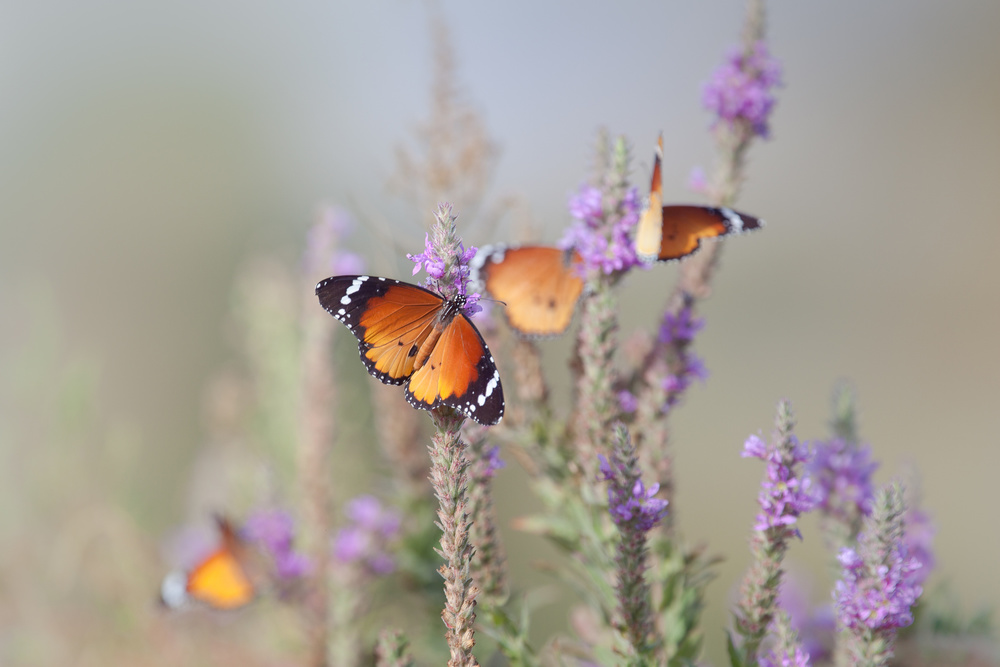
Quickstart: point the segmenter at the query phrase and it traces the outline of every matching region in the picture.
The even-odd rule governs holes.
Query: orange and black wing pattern
[[[161,588],[161,600],[167,607],[176,608],[184,606],[190,602],[197,602],[213,608],[226,610],[239,608],[251,602],[256,597],[256,590],[245,567],[246,547],[227,520],[219,518],[220,545],[188,571],[176,571],[166,575]]]
[[[321,281],[315,289],[321,305],[352,332],[358,340],[360,356],[370,374],[387,384],[407,384],[406,399],[417,409],[433,409],[443,405],[457,409],[480,424],[491,425],[498,423],[503,415],[504,401],[498,372],[492,356],[478,331],[462,310],[464,302],[449,301],[425,288],[391,279],[366,276],[335,276]]]
[[[759,229],[764,225],[763,220],[725,207],[714,207],[695,205],[662,205],[662,180],[661,175],[662,135],[657,144],[649,196],[638,223],[635,240],[637,253],[645,262],[677,260],[693,253],[700,247],[702,239],[710,239]]]
[[[546,337],[559,335],[569,327],[576,306],[585,285],[575,266],[580,261],[577,253],[552,247],[538,246],[509,247],[498,245],[481,249],[473,263],[473,268],[478,271],[478,280],[489,295],[505,304],[504,313],[511,328],[522,337]]]

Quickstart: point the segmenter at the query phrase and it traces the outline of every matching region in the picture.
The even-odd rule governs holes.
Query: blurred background
[[[567,198],[589,175],[598,128],[629,138],[637,184],[646,183],[656,134],[663,131],[665,201],[699,201],[686,185],[692,166],[713,164],[709,117],[700,107],[700,87],[740,35],[744,2],[423,3],[414,1],[90,3],[50,0],[0,4],[0,462],[0,661],[21,664],[147,663],[154,645],[167,665],[218,658],[196,640],[201,629],[162,622],[153,602],[179,526],[207,520],[207,510],[232,503],[205,447],[219,434],[207,415],[225,411],[225,371],[239,361],[242,336],[238,303],[254,300],[253,281],[279,265],[296,270],[309,228],[323,203],[342,206],[363,222],[351,248],[400,278],[409,274],[409,262],[387,263],[386,230],[405,252],[422,249],[422,221],[390,187],[399,147],[419,147],[414,134],[432,113],[433,15],[447,26],[461,95],[498,148],[483,207],[460,218],[467,241],[476,245],[525,235],[553,243],[568,223]],[[937,524],[937,567],[928,588],[947,585],[967,614],[1000,600],[1000,535],[993,509],[1000,501],[1000,215],[1000,2],[912,0],[820,2],[772,2],[768,38],[785,71],[770,140],[755,144],[739,208],[767,219],[766,231],[728,243],[695,349],[712,373],[673,415],[678,477],[677,518],[684,535],[725,556],[706,621],[710,659],[721,662],[726,604],[749,558],[746,547],[761,470],[738,455],[747,434],[770,428],[777,399],[793,401],[802,439],[826,437],[831,388],[847,377],[859,395],[861,432],[881,462],[879,482],[913,467],[921,474],[924,506]],[[499,506],[515,580],[531,584],[548,581],[529,566],[549,551],[506,527],[510,519],[532,508],[516,464],[498,476]],[[669,265],[631,276],[623,289],[624,328],[655,324],[678,269]],[[338,481],[337,498],[365,491],[371,455],[357,439],[338,448],[338,466],[363,472]],[[808,522],[791,558],[821,569],[824,556]],[[280,664],[280,639],[262,653],[250,646],[244,659]],[[565,340],[543,344],[553,369],[564,368]],[[558,617],[539,634],[565,627]]]

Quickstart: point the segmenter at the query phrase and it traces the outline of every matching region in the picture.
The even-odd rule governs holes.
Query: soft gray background
[[[100,369],[100,404],[115,419],[130,424],[143,444],[134,475],[144,485],[154,533],[178,520],[186,470],[200,435],[203,387],[227,346],[225,327],[236,268],[251,252],[295,248],[320,202],[360,203],[392,219],[402,209],[385,194],[395,148],[427,114],[431,60],[426,7],[419,2],[76,2],[54,0],[0,4],[0,353],[7,367],[44,331],[67,358],[86,357]],[[746,563],[746,541],[761,467],[737,455],[747,433],[770,428],[775,400],[787,396],[796,406],[804,439],[825,435],[830,387],[840,377],[851,377],[861,396],[861,429],[883,463],[883,482],[910,461],[923,473],[924,502],[939,526],[935,547],[941,568],[930,584],[950,580],[971,609],[999,599],[996,469],[1000,466],[1000,265],[996,253],[1000,235],[1000,3],[990,0],[943,3],[930,0],[771,3],[771,50],[784,62],[786,83],[773,120],[773,141],[754,146],[741,208],[767,218],[765,232],[729,244],[697,350],[713,373],[707,385],[695,387],[675,419],[679,481],[678,514],[684,533],[728,557],[714,587],[708,639],[718,657],[726,597]],[[458,76],[503,150],[490,195],[519,194],[553,241],[567,222],[566,198],[586,176],[596,129],[603,124],[636,145],[636,167],[644,182],[656,133],[664,131],[666,199],[691,200],[684,187],[690,167],[713,159],[699,87],[740,32],[743,2],[441,3],[458,59]],[[629,280],[624,293],[627,326],[654,321],[677,268],[668,265]],[[510,559],[520,570],[535,556],[515,543]],[[815,530],[796,552],[819,559]],[[37,442],[4,443],[12,460]],[[402,238],[419,248],[419,230],[407,227]],[[507,517],[526,508],[501,499]],[[500,487],[519,489],[513,473]]]

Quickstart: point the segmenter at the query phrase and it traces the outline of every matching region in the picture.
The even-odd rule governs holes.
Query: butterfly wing
[[[702,239],[715,238],[731,234],[736,234],[757,229],[763,225],[763,220],[723,207],[711,207],[691,205],[670,205],[662,207],[662,236],[657,261],[667,261],[677,259],[694,253],[699,247]]]
[[[387,384],[401,385],[412,375],[419,350],[433,330],[436,317],[445,304],[443,297],[418,286],[386,278],[363,276],[336,276],[320,281],[315,290],[322,306],[338,320],[345,324],[358,339],[360,356],[370,374]]]
[[[662,205],[662,180],[661,173],[662,151],[662,135],[660,135],[656,149],[649,196],[646,201],[637,226],[635,241],[637,253],[642,260],[648,262],[654,261],[658,258],[663,230],[661,209]]]
[[[391,279],[365,276],[337,276],[320,281],[315,290],[323,307],[346,326],[358,338],[360,356],[371,374],[384,383],[398,385],[410,380],[405,394],[412,405],[420,409],[431,409],[444,405],[457,409],[481,424],[490,425],[497,423],[503,415],[504,403],[498,373],[493,359],[479,332],[458,307],[425,288]]]
[[[506,304],[505,316],[512,329],[522,336],[531,337],[555,336],[564,332],[568,327],[584,285],[573,264],[580,261],[579,256],[553,247],[533,246],[514,247],[494,246],[482,250],[477,263],[484,288],[492,297]]]
[[[424,364],[413,373],[406,391],[407,400],[417,409],[433,409],[443,404],[455,409],[482,425],[493,425],[499,422],[504,412],[504,399],[498,371],[493,358],[478,330],[464,314],[459,312],[445,326]]]

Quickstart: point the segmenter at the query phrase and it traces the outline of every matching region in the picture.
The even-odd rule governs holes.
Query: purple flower
[[[810,664],[810,654],[797,645],[793,654],[783,653],[779,653],[772,651],[760,658],[759,663],[760,667],[808,667]]]
[[[291,515],[285,511],[273,509],[255,511],[247,520],[242,529],[243,538],[260,546],[272,559],[276,576],[280,579],[292,579],[305,576],[312,571],[312,563],[308,556],[295,551],[293,547],[294,535],[294,521]]]
[[[608,491],[609,510],[615,523],[620,527],[630,524],[642,532],[648,532],[666,515],[668,502],[654,497],[659,490],[659,484],[655,483],[647,489],[641,480],[637,479],[628,487],[624,466],[617,463],[613,465],[603,455],[599,455],[601,478],[609,482]]]
[[[747,121],[755,134],[764,138],[769,136],[768,118],[776,102],[773,89],[782,85],[780,63],[769,54],[766,44],[760,40],[748,54],[742,47],[736,47],[729,52],[725,61],[713,74],[711,79],[704,85],[702,97],[703,106],[717,116],[713,125],[723,122],[731,126],[738,121]]]
[[[920,564],[920,568],[913,572],[912,579],[914,583],[922,585],[933,569],[935,564],[935,559],[931,545],[936,529],[927,513],[917,508],[909,508],[904,517],[905,530],[904,537],[907,552]]]
[[[362,563],[374,574],[387,574],[393,571],[396,563],[386,550],[390,542],[398,536],[401,520],[400,515],[393,510],[383,507],[380,501],[373,496],[365,494],[357,497],[348,502],[344,511],[350,523],[336,533],[332,546],[334,557],[342,563]]]
[[[786,450],[776,445],[768,445],[756,435],[751,435],[745,442],[742,456],[758,458],[767,462],[766,475],[758,500],[762,511],[756,517],[755,529],[763,532],[776,529],[789,531],[793,535],[801,537],[797,528],[789,528],[796,524],[798,516],[814,508],[816,501],[809,479],[799,479],[794,468],[809,459],[809,449],[803,444],[798,442],[794,435],[790,435],[790,445]]]
[[[858,446],[840,438],[835,438],[827,442],[817,442],[814,446],[814,457],[808,467],[808,473],[816,488],[819,509],[823,513],[849,524],[858,517],[870,515],[873,490],[872,476],[879,464],[871,460],[871,448],[867,445]]]
[[[581,257],[584,271],[594,270],[607,275],[643,265],[637,256],[632,238],[632,232],[639,219],[642,206],[635,188],[629,188],[620,200],[604,202],[604,194],[597,188],[583,185],[577,194],[569,199],[569,214],[578,221],[569,227],[558,246],[563,249],[574,249]]]
[[[683,307],[676,315],[668,311],[665,314],[659,332],[659,343],[664,344],[687,342],[693,340],[695,334],[703,328],[705,323],[704,318],[694,318],[690,307]]]
[[[492,446],[483,453],[485,465],[483,473],[486,477],[492,478],[498,470],[503,468],[507,465],[500,456],[498,446]]]
[[[638,407],[638,399],[633,393],[627,390],[622,390],[618,392],[618,400],[621,410],[626,413],[634,413]]]
[[[436,214],[437,220],[432,228],[432,233],[425,234],[425,251],[417,255],[407,254],[408,259],[416,263],[412,273],[415,275],[423,268],[429,276],[425,286],[449,298],[459,299],[466,315],[471,316],[483,310],[477,303],[482,296],[478,293],[468,293],[467,289],[471,271],[469,264],[476,255],[477,249],[474,245],[466,248],[458,238],[454,223],[455,217],[449,204],[441,204]]]
[[[888,555],[888,562],[868,563],[853,549],[846,547],[841,550],[839,560],[843,568],[843,578],[835,584],[834,597],[841,622],[848,628],[877,631],[892,630],[910,625],[913,621],[911,609],[923,591],[914,574],[922,567],[916,558],[908,556],[905,544],[897,544]]]
[[[444,277],[445,269],[445,260],[439,256],[431,242],[429,234],[425,234],[425,252],[415,255],[407,254],[407,258],[415,263],[412,273],[412,275],[416,275],[423,268],[428,275],[435,280],[439,280]]]
[[[687,187],[697,193],[707,193],[709,189],[706,173],[701,166],[694,166],[689,173]]]

